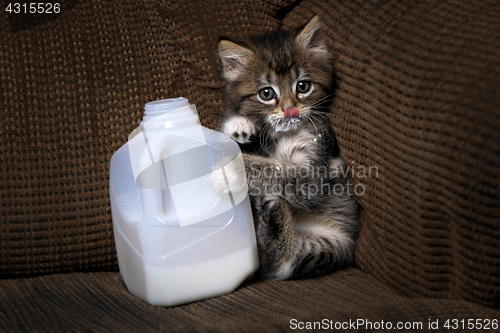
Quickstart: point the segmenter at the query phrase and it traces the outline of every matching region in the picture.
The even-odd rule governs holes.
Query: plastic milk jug
[[[225,168],[232,163],[244,163],[238,145],[226,136],[201,126],[195,107],[185,97],[152,102],[145,105],[145,114],[139,128],[133,131],[127,143],[115,152],[111,159],[110,170],[110,193],[112,216],[119,270],[130,293],[153,305],[170,306],[199,300],[231,292],[256,271],[258,263],[255,235],[247,188],[243,191],[216,191],[211,179],[217,172],[227,183]]]

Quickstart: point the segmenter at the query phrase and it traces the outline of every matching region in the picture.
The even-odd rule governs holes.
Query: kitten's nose
[[[287,118],[289,118],[298,117],[300,114],[299,109],[296,107],[287,107],[284,112],[284,116]]]

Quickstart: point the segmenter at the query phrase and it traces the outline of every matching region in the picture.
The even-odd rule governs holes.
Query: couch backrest
[[[325,22],[325,36],[336,57],[338,84],[333,117],[341,149],[354,173],[352,178],[362,209],[362,227],[356,256],[359,267],[401,293],[416,297],[462,298],[493,307],[500,307],[499,189],[500,167],[499,5],[494,1],[478,1],[474,4],[385,1],[352,2],[309,0],[300,1],[216,1],[187,4],[177,1],[81,1],[73,7],[42,22],[0,14],[0,90],[2,94],[0,137],[1,243],[0,276],[9,277],[76,271],[117,270],[108,195],[109,159],[139,123],[145,102],[184,95],[197,105],[203,125],[216,128],[223,109],[222,85],[218,75],[217,40],[221,35],[237,36],[268,31],[281,26],[288,27],[303,23],[317,13]]]

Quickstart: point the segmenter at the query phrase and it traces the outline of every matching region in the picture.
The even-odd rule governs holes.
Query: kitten
[[[237,43],[224,39],[219,42],[219,52],[223,66],[223,76],[226,82],[226,114],[220,130],[240,144],[243,153],[245,169],[226,171],[231,188],[245,188],[242,182],[246,174],[254,218],[260,264],[257,274],[262,278],[273,279],[285,279],[318,276],[353,262],[358,223],[358,206],[350,191],[349,183],[342,173],[345,163],[340,154],[328,113],[333,91],[333,72],[332,57],[320,35],[321,22],[315,17],[301,29],[276,32]],[[224,181],[220,181],[220,189],[225,188]]]

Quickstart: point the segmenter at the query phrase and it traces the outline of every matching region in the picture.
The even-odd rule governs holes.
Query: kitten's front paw
[[[251,136],[256,134],[256,128],[253,122],[244,117],[240,116],[234,116],[226,121],[223,125],[222,132],[237,142],[242,144],[249,143]]]
[[[232,161],[226,165],[226,163],[221,163],[224,167],[223,166],[224,173],[222,172],[222,168],[218,170],[212,174],[211,179],[213,185],[217,192],[222,194],[226,194],[230,191],[234,195],[241,193],[248,190],[247,185],[245,168],[242,160],[237,158]]]
[[[210,177],[210,179],[217,193],[223,194],[227,194],[228,193],[228,189],[227,187],[225,178],[223,173],[219,170],[218,172],[214,172]]]

